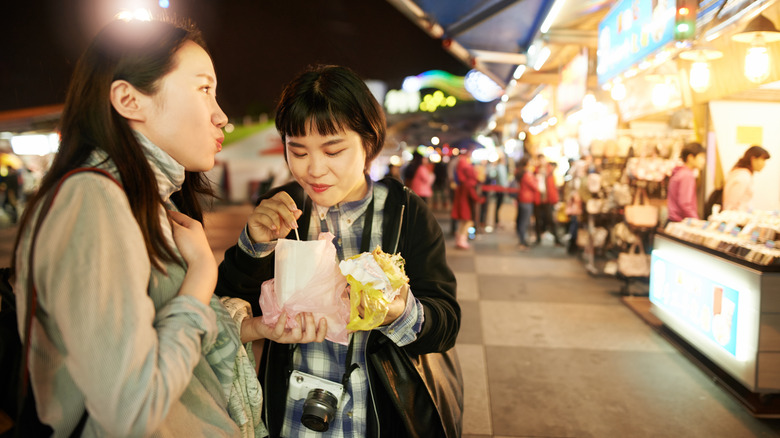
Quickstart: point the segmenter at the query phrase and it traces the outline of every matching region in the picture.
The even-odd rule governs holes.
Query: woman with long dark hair
[[[765,149],[759,146],[754,145],[747,149],[726,177],[723,193],[723,210],[746,210],[751,207],[753,195],[753,174],[762,170],[765,166],[766,160],[770,158],[769,152]]]
[[[37,307],[32,325],[29,370],[39,418],[59,436],[165,436],[264,436],[259,413],[259,385],[246,388],[258,395],[253,399],[237,396],[232,390],[235,369],[251,365],[240,341],[239,327],[213,292],[217,279],[217,267],[202,227],[202,210],[197,197],[211,192],[201,172],[211,169],[224,137],[222,130],[228,120],[216,101],[216,73],[200,33],[191,25],[157,21],[113,21],[98,34],[76,65],[61,119],[61,145],[37,193],[30,200],[20,226],[14,261],[20,321],[24,321],[26,296],[37,290]],[[57,191],[37,231],[37,218]],[[103,174],[93,171],[70,174],[75,168],[99,168]],[[34,287],[27,288],[30,275]]]

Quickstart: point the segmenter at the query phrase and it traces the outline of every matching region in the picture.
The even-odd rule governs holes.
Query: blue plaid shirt
[[[313,205],[308,240],[316,239],[324,225],[328,231],[334,234],[334,241],[340,261],[359,254],[360,250],[366,211],[370,201],[374,198],[374,211],[369,251],[381,244],[383,212],[388,188],[367,178],[369,189],[366,196],[360,200],[327,208]],[[346,390],[346,394],[340,401],[336,415],[326,434],[333,437],[364,437],[366,433],[369,388],[365,354],[369,332],[360,331],[352,334],[353,344],[352,362],[360,367],[351,373]],[[347,347],[326,340],[321,343],[300,344],[296,350],[293,359],[293,368],[335,382],[341,382],[346,366]],[[391,325],[376,328],[398,345],[403,346],[415,341],[424,320],[423,308],[410,289],[405,312]],[[321,437],[322,433],[309,430],[300,422],[304,400],[291,400],[288,396],[282,433],[286,437]],[[267,256],[274,250],[276,242],[255,244],[251,241],[246,227],[239,238],[239,246],[247,253],[255,257]]]

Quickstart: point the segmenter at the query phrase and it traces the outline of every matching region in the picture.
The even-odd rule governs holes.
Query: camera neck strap
[[[369,203],[365,215],[363,230],[361,240],[361,253],[369,252],[370,243],[373,223],[374,203],[373,194],[370,202]],[[346,388],[350,375],[355,369],[360,368],[358,364],[353,362],[352,358],[354,350],[354,336],[350,336],[345,364],[345,372],[342,378],[342,385]]]

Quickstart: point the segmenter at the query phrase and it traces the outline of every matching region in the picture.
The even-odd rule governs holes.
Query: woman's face
[[[751,165],[754,172],[758,172],[762,170],[765,166],[766,162],[766,159],[762,157],[753,157],[755,158],[751,158]]]
[[[146,120],[137,129],[189,171],[197,172],[210,170],[214,166],[215,156],[221,149],[224,136],[221,128],[227,123],[227,117],[216,102],[216,76],[211,59],[204,49],[195,43],[188,40],[175,55],[175,68],[160,79],[158,91],[152,97],[152,104]]]
[[[340,203],[360,200],[365,196],[367,188],[364,172],[366,161],[366,154],[361,137],[353,130],[346,130],[334,135],[320,135],[310,129],[307,135],[298,137],[286,136],[286,147],[287,161],[293,177],[304,189],[307,195],[319,206],[330,207]]]

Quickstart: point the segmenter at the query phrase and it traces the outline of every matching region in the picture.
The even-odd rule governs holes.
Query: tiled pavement
[[[780,436],[780,420],[760,420],[755,418],[722,388],[714,382],[625,304],[619,291],[622,283],[614,279],[593,277],[587,273],[579,259],[566,255],[565,250],[547,241],[527,252],[516,251],[516,237],[508,231],[477,235],[470,250],[459,250],[449,241],[448,258],[459,282],[458,294],[463,312],[463,322],[457,346],[465,376],[464,436],[469,437],[765,437]]]
[[[517,252],[515,237],[510,230],[478,235],[470,250],[457,250],[449,238],[447,256],[459,282],[458,295],[464,317],[457,346],[465,379],[464,437],[716,437],[731,438],[780,436],[780,420],[757,420],[728,393],[622,302],[617,280],[589,276],[580,261],[546,242],[528,252]],[[206,216],[206,230],[218,261],[225,249],[235,242],[251,206],[219,206]],[[0,266],[9,264],[14,229],[0,229]],[[449,222],[443,213],[441,222],[448,236]]]

